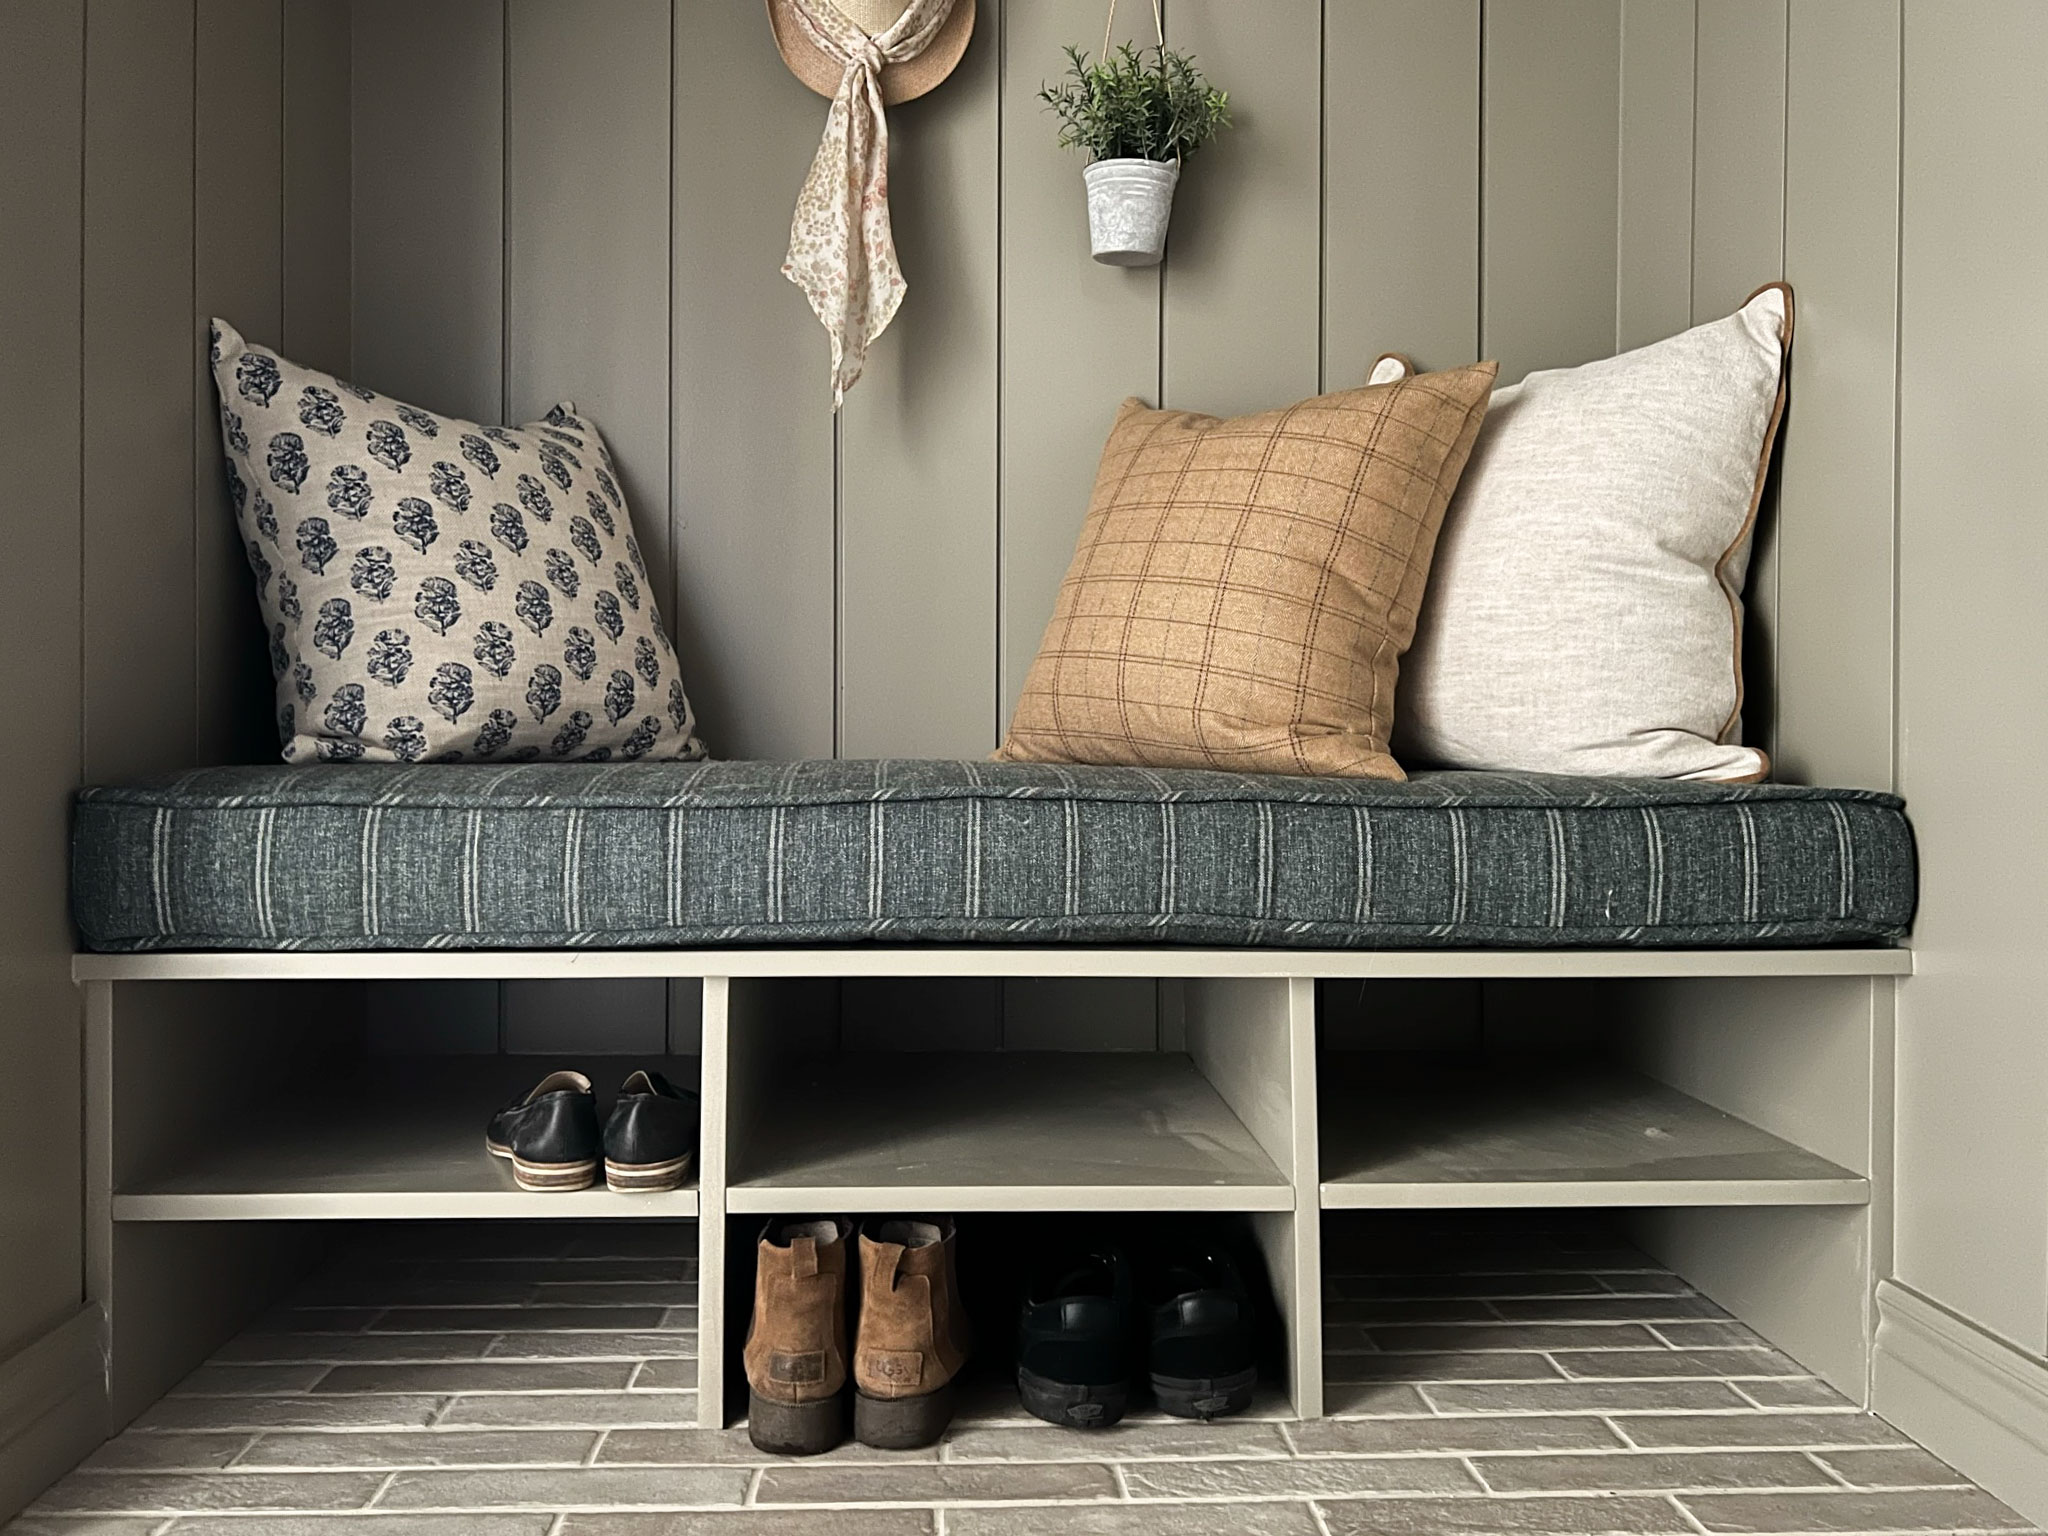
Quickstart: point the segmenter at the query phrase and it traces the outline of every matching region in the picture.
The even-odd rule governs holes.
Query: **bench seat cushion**
[[[236,767],[80,794],[75,825],[74,911],[85,944],[95,950],[529,948],[909,941],[1097,942],[1374,948],[1813,945],[1894,941],[1905,933],[1915,902],[1914,845],[1898,799],[1865,791],[1463,772],[1428,773],[1400,782],[958,761]]]

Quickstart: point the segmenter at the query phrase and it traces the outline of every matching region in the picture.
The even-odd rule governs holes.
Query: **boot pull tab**
[[[795,1237],[790,1242],[793,1277],[803,1279],[814,1277],[819,1271],[816,1239],[808,1237]]]

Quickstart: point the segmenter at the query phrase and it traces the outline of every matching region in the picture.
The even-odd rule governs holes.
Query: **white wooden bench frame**
[[[829,1209],[1232,1211],[1245,1213],[1263,1251],[1288,1331],[1288,1393],[1297,1416],[1323,1413],[1320,1231],[1325,1210],[1439,1206],[1606,1206],[1634,1210],[1633,1233],[1646,1248],[1851,1397],[1867,1402],[1875,1285],[1890,1269],[1892,991],[1913,966],[1909,949],[1657,951],[1326,951],[982,947],[82,955],[73,970],[86,995],[88,1282],[105,1318],[111,1428],[140,1412],[268,1301],[318,1221],[418,1218],[698,1218],[700,1422],[725,1423],[729,1321],[747,1299],[726,1293],[728,1217]],[[1162,1047],[1184,1055],[1234,1118],[1244,1169],[1221,1178],[1133,1173],[1113,1085],[1093,1100],[1104,1149],[1100,1174],[1039,1184],[999,1173],[1030,1150],[956,1133],[949,1179],[826,1168],[801,1177],[755,1176],[780,1131],[763,1112],[770,1071],[808,1043],[802,1022],[778,1001],[808,980],[906,976],[1159,978]],[[314,1176],[251,1131],[262,1105],[290,1116],[302,1092],[310,1103],[350,1037],[352,982],[418,980],[626,977],[702,983],[702,1040],[703,1148],[696,1186],[664,1196],[522,1195],[483,1158],[479,1122],[451,1126],[440,1179],[366,1167],[360,1186],[335,1175],[344,1153],[306,1131]],[[1318,1114],[1317,981],[1356,979],[1556,980],[1593,986],[1615,1056],[1680,1093],[1654,1102],[1710,1135],[1720,1110],[1749,1156],[1739,1177],[1671,1177],[1623,1159],[1531,1177],[1512,1168],[1491,1179],[1415,1156],[1392,1168],[1330,1163],[1350,1121]],[[1545,1156],[1570,1151],[1573,1123],[1545,1127]],[[1222,1113],[1195,1085],[1189,1112]]]

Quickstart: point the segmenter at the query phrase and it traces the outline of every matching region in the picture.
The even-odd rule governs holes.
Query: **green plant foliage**
[[[1090,159],[1137,158],[1166,161],[1187,157],[1230,124],[1228,93],[1212,88],[1189,56],[1159,46],[1140,51],[1125,43],[1096,64],[1072,45],[1065,50],[1071,67],[1057,83],[1045,83],[1038,96],[1060,121],[1060,147],[1084,149]]]

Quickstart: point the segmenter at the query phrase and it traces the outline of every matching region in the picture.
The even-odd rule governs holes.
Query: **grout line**
[[[1676,1494],[1665,1494],[1665,1499],[1698,1536],[1711,1536],[1707,1528],[1682,1501]]]
[[[386,1475],[374,1494],[361,1508],[366,1511],[376,1508],[381,1500],[389,1490],[400,1474],[395,1470]]]
[[[512,422],[512,253],[511,249],[512,133],[512,0],[501,0],[499,25],[501,56],[499,229],[500,282],[500,359],[500,422]],[[498,1012],[499,1052],[503,1051],[503,1009],[501,996]]]
[[[1317,394],[1328,392],[1328,340],[1329,324],[1328,301],[1328,151],[1329,139],[1328,116],[1328,0],[1321,0],[1318,9],[1318,151],[1317,332]]]
[[[1310,1499],[1307,1503],[1307,1511],[1319,1536],[1333,1536],[1327,1517],[1318,1500]]]
[[[1856,1486],[1841,1473],[1821,1459],[1812,1447],[1803,1447],[1799,1451],[1829,1479],[1839,1484],[1845,1489],[1851,1489]]]
[[[1700,20],[1697,0],[1693,0],[1693,34],[1691,55],[1692,83],[1690,111],[1688,170],[1689,175],[1686,328],[1697,323],[1696,306],[1699,225],[1698,194],[1699,133],[1698,128],[1700,89],[1699,66],[1699,34]]]
[[[1892,430],[1891,585],[1891,659],[1889,784],[1895,792],[1901,788],[1905,748],[1902,721],[1901,543],[1903,534],[1902,453],[1904,355],[1903,342],[1906,116],[1905,94],[1906,74],[1905,24],[1902,4],[1892,11],[1898,30],[1898,128],[1895,140],[1893,262]]]
[[[1004,148],[1007,136],[1005,117],[1006,95],[1003,86],[1009,71],[1009,7],[999,7],[996,22],[994,207],[995,211],[994,416],[993,497],[995,510],[993,540],[993,689],[992,710],[996,745],[1001,745],[1008,725],[1003,706],[1010,660],[1005,628],[1006,565],[1007,553],[1004,473],[1007,445],[1005,397],[1006,309],[1004,218]]]
[[[1483,357],[1487,355],[1486,296],[1487,238],[1486,199],[1488,110],[1488,0],[1477,0],[1477,24],[1475,182],[1474,311],[1475,341],[1474,356]]]

